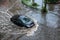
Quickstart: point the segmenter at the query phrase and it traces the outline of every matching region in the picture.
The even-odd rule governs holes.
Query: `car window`
[[[26,17],[27,18],[23,18],[23,20],[26,22],[24,23],[31,21],[30,19]]]
[[[27,23],[31,21],[31,19],[26,16],[20,16],[19,18],[22,22],[26,24]]]

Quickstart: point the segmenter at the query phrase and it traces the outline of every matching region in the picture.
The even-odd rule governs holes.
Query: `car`
[[[32,19],[29,17],[25,15],[15,15],[10,18],[11,22],[13,22],[15,25],[23,27],[30,28],[34,26],[35,24],[33,20],[34,19]]]

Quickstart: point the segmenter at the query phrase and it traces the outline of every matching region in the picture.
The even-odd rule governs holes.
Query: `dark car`
[[[34,26],[35,25],[33,20],[27,16],[23,15],[15,15],[11,17],[13,18],[9,19],[15,24],[22,27],[30,28]]]

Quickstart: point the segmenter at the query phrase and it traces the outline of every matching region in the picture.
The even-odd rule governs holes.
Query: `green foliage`
[[[38,4],[37,3],[33,3],[32,6],[38,6]]]
[[[44,5],[43,3],[44,7],[43,5],[41,11],[43,13],[47,13],[47,8],[46,7],[47,5],[46,4],[47,0],[44,0]]]
[[[45,6],[43,8],[42,6],[41,12],[43,13],[47,13],[48,12]]]
[[[38,7],[36,6],[40,6],[36,3],[33,3],[31,7],[36,8]]]
[[[34,2],[34,0],[31,2],[31,0],[22,0],[22,3],[26,5],[27,6],[34,8],[38,8],[36,7],[39,6],[38,4]]]

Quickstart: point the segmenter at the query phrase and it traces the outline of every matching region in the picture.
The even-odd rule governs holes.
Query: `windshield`
[[[30,21],[30,19],[28,18],[24,18],[22,19],[26,22],[25,23]]]
[[[31,19],[26,16],[20,16],[19,18],[22,22],[26,24],[29,24],[33,21]]]

